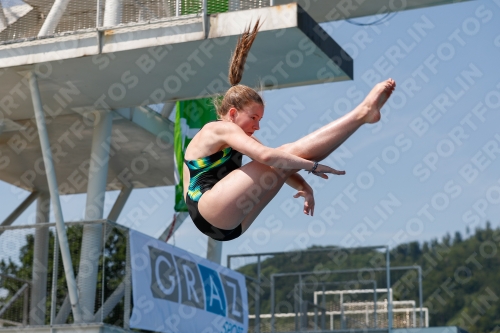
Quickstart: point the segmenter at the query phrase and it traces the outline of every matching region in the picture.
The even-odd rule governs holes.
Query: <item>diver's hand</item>
[[[304,202],[304,208],[303,210],[304,214],[313,216],[315,203],[314,199],[313,190],[311,189],[305,189],[307,190],[302,190],[297,192],[294,196],[294,198],[304,197],[305,201]]]
[[[326,174],[344,175],[345,173],[345,171],[340,171],[332,168],[326,165],[318,164],[317,168],[313,171],[311,172],[315,175],[324,179],[328,179],[328,175]]]

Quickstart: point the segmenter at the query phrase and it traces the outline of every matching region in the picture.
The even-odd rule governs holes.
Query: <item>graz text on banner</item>
[[[168,244],[135,231],[130,231],[130,238],[133,296],[134,306],[130,322],[131,327],[159,332],[244,333],[248,332],[248,306],[246,285],[244,276],[236,272]]]

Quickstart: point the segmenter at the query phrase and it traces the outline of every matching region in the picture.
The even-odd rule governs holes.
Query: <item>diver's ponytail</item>
[[[253,43],[257,35],[258,31],[260,27],[260,19],[258,19],[254,26],[252,30],[250,26],[246,29],[239,38],[234,52],[232,56],[229,68],[229,72],[228,76],[231,86],[234,86],[240,83],[243,75],[244,67],[248,54]]]
[[[252,30],[248,27],[239,38],[234,52],[231,59],[228,76],[231,86],[228,91],[224,94],[223,98],[215,98],[214,103],[218,118],[220,119],[225,116],[231,107],[241,110],[248,104],[252,102],[264,105],[262,98],[255,90],[247,86],[239,84],[242,78],[246,59],[260,27],[260,20],[257,20]]]

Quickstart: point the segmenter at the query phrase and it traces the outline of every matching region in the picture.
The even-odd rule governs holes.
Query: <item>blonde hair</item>
[[[249,26],[238,39],[236,47],[231,59],[228,76],[231,87],[225,94],[223,97],[215,98],[214,103],[217,113],[218,118],[221,118],[226,115],[230,108],[233,107],[240,110],[247,105],[252,102],[264,105],[262,98],[257,91],[247,86],[239,84],[242,78],[244,67],[248,54],[260,27],[260,20],[257,20],[252,30],[250,26]]]

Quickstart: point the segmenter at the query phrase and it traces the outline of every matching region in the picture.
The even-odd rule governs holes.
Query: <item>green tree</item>
[[[103,255],[99,255],[99,272],[96,293],[95,311],[101,307],[103,291],[105,300],[113,292],[122,281],[125,274],[126,247],[127,241],[126,234],[117,228],[113,228],[106,240]],[[34,251],[34,237],[31,233],[25,236],[25,245],[20,248],[18,261],[1,259],[0,264],[0,273],[9,276],[19,279],[30,281],[32,275]],[[77,276],[78,272],[83,226],[75,225],[66,229],[73,267]],[[49,244],[46,305],[46,314],[45,323],[50,324],[50,312],[52,285],[52,273],[54,265],[54,248],[55,234],[50,230],[49,235]],[[67,286],[62,259],[59,252],[56,295],[56,314],[60,309],[64,299],[68,296]],[[23,283],[11,278],[0,277],[1,282],[0,286],[7,291],[6,296],[0,298],[0,304],[9,300],[19,289]],[[104,320],[107,323],[119,326],[123,324],[123,299]],[[22,297],[1,317],[18,322],[22,322]],[[67,322],[73,322],[71,314]]]

